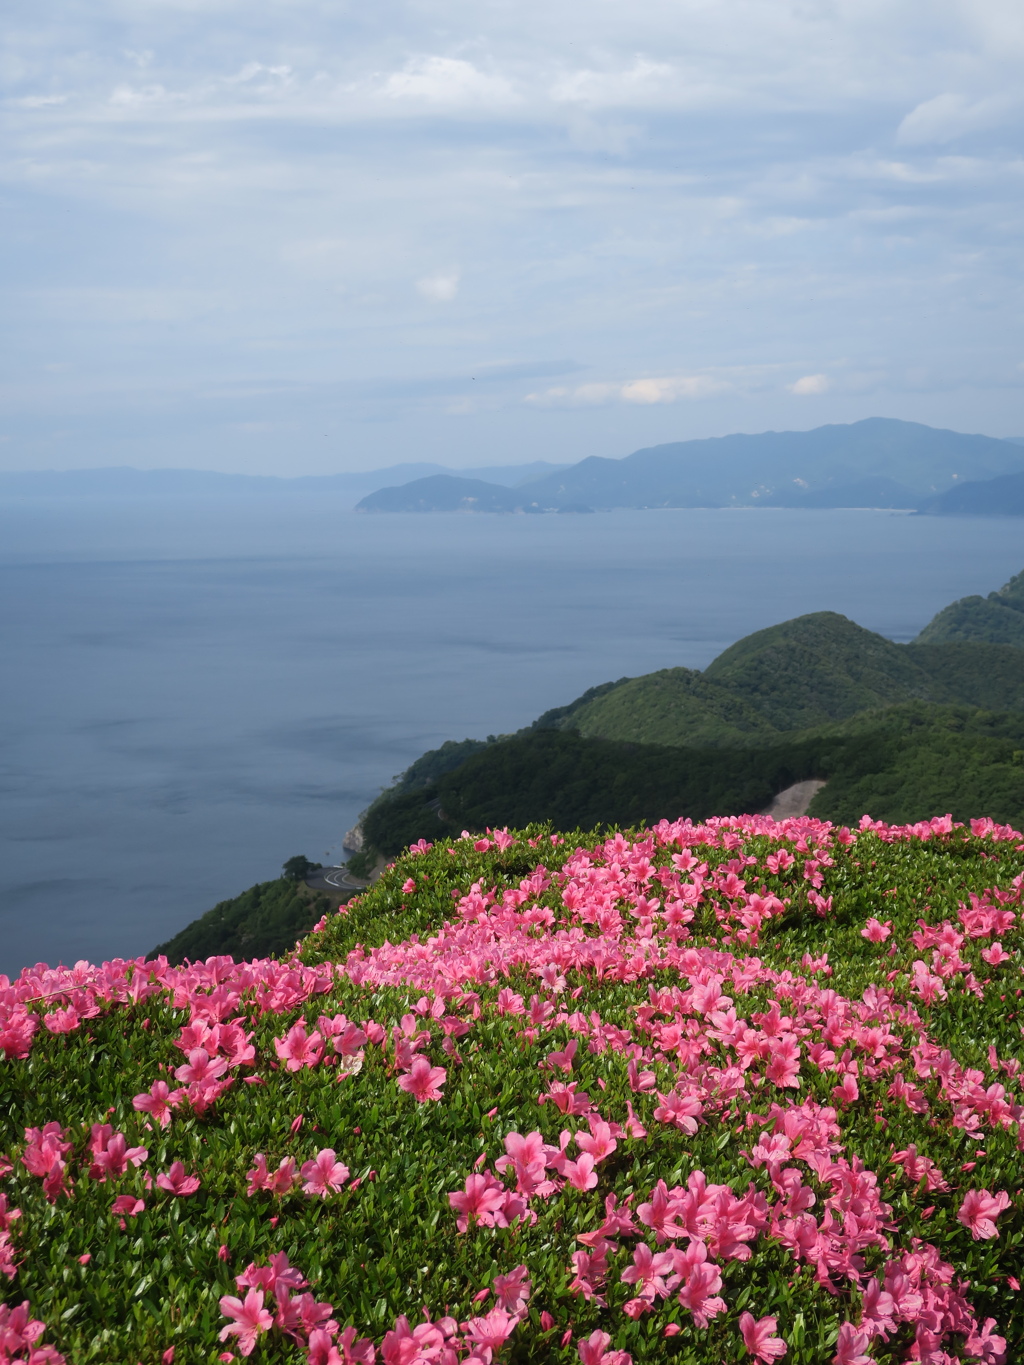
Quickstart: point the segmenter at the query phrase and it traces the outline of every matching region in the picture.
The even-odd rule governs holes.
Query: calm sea
[[[360,516],[325,498],[285,502],[25,501],[0,505],[0,703],[5,724],[0,771],[0,973],[28,963],[132,955],[148,950],[223,898],[274,875],[297,852],[324,862],[341,860],[340,838],[371,798],[418,754],[446,739],[511,731],[596,683],[672,665],[703,667],[729,643],[758,628],[813,610],[833,609],[900,642],[910,639],[947,601],[996,588],[1024,566],[1024,524],[1019,520],[932,519],[880,512],[684,511],[509,517],[444,515]]]

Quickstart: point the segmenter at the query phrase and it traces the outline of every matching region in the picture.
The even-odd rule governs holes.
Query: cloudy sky
[[[1024,5],[1014,0],[238,0],[7,0],[0,63],[3,346],[0,467],[172,466],[293,474],[376,467],[411,458],[463,465],[624,454],[644,444],[745,430],[800,428],[880,414],[997,435],[1024,435],[1022,243],[1024,239]]]

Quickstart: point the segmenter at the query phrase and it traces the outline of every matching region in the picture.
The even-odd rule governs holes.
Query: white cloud
[[[671,65],[638,57],[629,68],[617,71],[580,70],[561,76],[551,87],[550,95],[554,102],[605,106],[614,105],[635,106],[661,100],[664,92],[671,84],[675,74]]]
[[[787,386],[788,390],[795,395],[800,396],[816,395],[825,393],[831,386],[831,382],[825,374],[818,373],[801,377],[793,383]]]
[[[227,78],[228,83],[247,83],[262,74],[286,79],[292,74],[292,68],[287,65],[268,66],[256,61],[252,61],[244,65],[236,75]]]
[[[734,387],[728,382],[706,374],[640,378],[628,381],[593,382],[571,387],[557,386],[527,395],[524,402],[539,407],[587,407],[618,403],[647,406],[672,403],[680,399],[693,399],[711,396],[727,391]]]
[[[11,101],[15,106],[28,109],[40,108],[64,104],[69,97],[65,94],[59,95],[37,96],[30,96]]]
[[[996,127],[1013,114],[1017,100],[1005,95],[994,95],[972,102],[960,94],[947,92],[918,104],[902,121],[897,131],[897,141],[904,145],[919,145],[931,143],[947,143],[962,135]]]
[[[110,103],[115,105],[131,107],[144,106],[164,103],[181,96],[172,96],[162,84],[152,84],[147,86],[138,88],[122,85],[115,87],[110,96]]]
[[[401,71],[391,74],[381,86],[381,93],[390,99],[417,101],[438,105],[478,105],[507,104],[515,99],[513,87],[503,76],[486,73],[467,61],[455,58],[425,55],[412,58]]]
[[[416,286],[417,290],[422,297],[433,302],[448,302],[454,299],[458,292],[460,275],[458,270],[451,270],[439,272],[419,280]]]

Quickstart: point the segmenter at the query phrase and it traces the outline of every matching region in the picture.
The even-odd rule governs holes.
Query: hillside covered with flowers
[[[607,835],[558,835],[540,826],[416,847],[283,959],[170,966],[165,959],[30,968],[0,989],[0,1363],[299,1361],[317,1365],[488,1365],[495,1362],[859,1365],[892,1360],[1009,1362],[1024,1358],[1020,1283],[1024,1231],[1021,1022],[1024,837],[989,820],[839,828],[824,822],[748,816]]]

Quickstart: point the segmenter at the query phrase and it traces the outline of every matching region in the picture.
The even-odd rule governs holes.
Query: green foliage
[[[211,910],[191,923],[172,938],[153,950],[152,957],[163,953],[171,962],[198,961],[217,954],[230,954],[240,958],[286,953],[327,911],[337,909],[337,899],[310,893],[293,879],[282,878],[253,886],[237,897],[219,903]]]
[[[1024,826],[1024,767],[1015,755],[1024,749],[1024,712],[1000,714],[918,702],[867,713],[844,722],[795,734],[758,748],[687,748],[626,743],[549,730],[522,735],[480,752],[424,790],[379,798],[364,821],[365,837],[387,858],[422,837],[430,842],[459,833],[524,824],[533,817],[561,828],[636,825],[661,816],[703,819],[716,814],[765,810],[777,792],[808,777],[827,781],[811,807],[814,814],[841,823],[854,823],[866,812],[888,821],[909,822],[951,812],[958,820],[983,813],[1000,822]]]
[[[296,855],[286,861],[283,865],[283,876],[285,880],[300,882],[304,880],[313,872],[321,868],[323,864],[312,862],[303,855]]]
[[[466,739],[460,742],[447,740],[437,749],[426,752],[398,777],[392,790],[402,792],[420,790],[431,785],[443,774],[461,765],[466,759],[488,747],[490,743],[498,742],[493,736],[486,740]]]
[[[761,745],[778,735],[828,724],[882,707],[918,699],[941,703],[964,703],[996,710],[1024,710],[1024,675],[1018,651],[1005,644],[921,640],[910,646],[899,646],[837,614],[822,611],[748,635],[718,656],[703,673],[678,667],[605,686],[600,696],[570,704],[562,722],[587,736],[689,747]]]
[[[777,735],[778,729],[755,704],[696,670],[674,667],[611,685],[600,695],[564,708],[565,716],[562,727],[577,729],[583,736],[615,740],[690,747],[718,745],[731,746],[763,742]]]
[[[1024,571],[1013,578],[997,592],[990,593],[986,598],[976,595],[961,599],[940,611],[918,636],[916,643],[933,644],[951,641],[968,642],[988,642],[1024,649]]]
[[[549,709],[530,725],[526,730],[549,729],[580,729],[575,716],[591,702],[629,683],[631,679],[624,677],[615,682],[609,682],[591,687],[569,704]],[[615,735],[608,735],[610,739]]]
[[[1024,744],[1024,713],[999,714],[962,707],[930,707],[920,704],[901,707],[874,717],[869,731],[866,718],[858,722],[865,727],[860,745],[852,744],[829,775],[827,785],[812,801],[810,813],[838,823],[855,823],[866,810],[878,819],[896,823],[909,823],[949,813],[962,822],[980,814],[1024,829],[1024,767],[1016,757]],[[856,721],[845,728],[848,733],[857,729]]]

